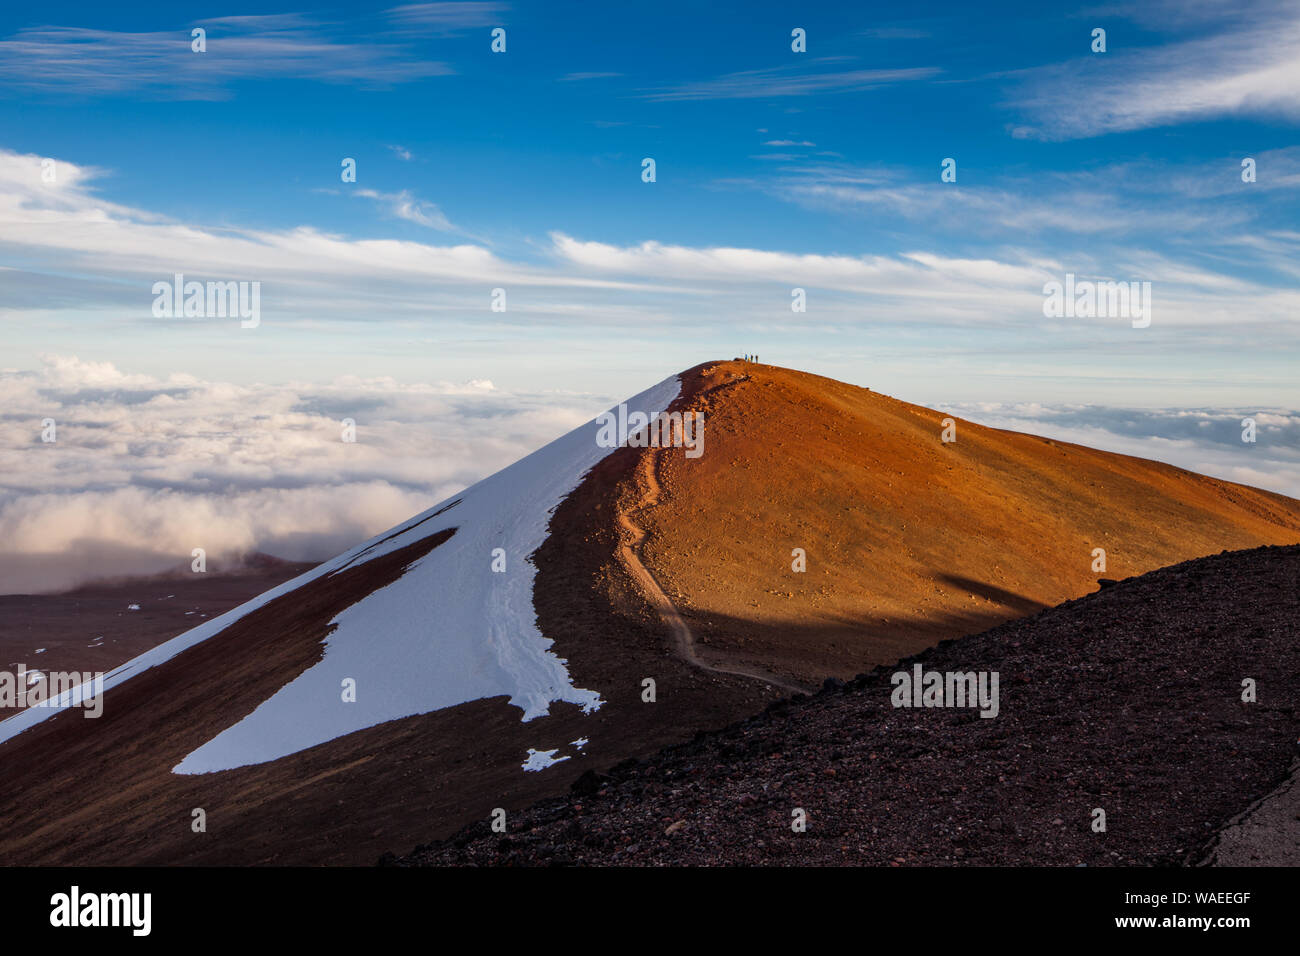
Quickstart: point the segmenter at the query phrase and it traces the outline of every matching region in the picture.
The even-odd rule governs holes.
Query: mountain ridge
[[[91,722],[65,711],[0,741],[7,773],[0,783],[0,862],[364,864],[503,809],[513,813],[564,790],[580,777],[737,720],[783,695],[762,673],[802,685],[843,676],[1037,609],[1052,595],[1020,588],[1040,575],[1073,597],[1096,586],[1096,574],[1076,567],[1055,578],[1050,534],[1011,537],[1011,559],[995,555],[997,520],[982,531],[942,518],[953,496],[907,494],[932,475],[999,475],[1023,496],[1034,482],[1004,465],[1007,446],[1031,464],[1065,455],[1164,477],[1167,489],[1195,498],[1139,510],[1131,493],[1130,534],[1149,528],[1159,540],[1143,559],[1261,537],[1300,539],[1300,502],[1172,469],[959,422],[957,445],[942,444],[939,413],[815,376],[748,363],[710,361],[641,393],[646,409],[705,412],[706,453],[692,460],[679,448],[599,448],[595,419],[500,473],[135,662],[107,692],[104,718]],[[361,641],[363,664],[393,651],[395,626],[425,663],[370,671],[357,689],[365,705],[388,693],[369,723],[270,741],[257,761],[240,763],[242,742],[229,736],[199,773],[173,773],[185,758],[252,716],[271,734],[296,727],[267,707],[332,656],[339,640]],[[453,619],[489,629],[470,648],[490,664],[527,630],[546,642],[535,649],[564,669],[568,693],[532,675],[527,698],[504,684],[435,709],[405,696],[434,677],[455,691],[462,657],[422,647]],[[645,538],[637,550],[647,572],[690,629],[696,660],[675,644],[661,611],[619,556],[632,534],[617,518],[634,513]],[[531,529],[501,575],[491,569],[500,527]],[[964,605],[933,599],[926,571],[948,566]],[[792,585],[789,557],[803,534],[815,586]],[[1072,479],[1039,511],[1058,522],[1082,492]],[[337,673],[305,698],[312,708],[338,705]],[[660,493],[647,508],[646,461],[652,462]],[[50,752],[65,756],[67,770],[47,778]],[[463,614],[470,599],[487,601],[484,620]],[[190,829],[193,808],[206,810],[208,833]],[[984,572],[1001,561],[1017,590]],[[881,609],[898,619],[885,628],[872,616]],[[1188,514],[1210,514],[1214,521],[1198,527]]]

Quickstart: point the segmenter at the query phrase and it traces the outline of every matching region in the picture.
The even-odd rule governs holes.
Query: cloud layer
[[[1166,462],[1191,471],[1276,492],[1300,499],[1300,413],[1281,409],[1240,408],[1140,409],[1074,405],[961,403],[942,406],[947,410],[988,426],[1030,433],[1123,454]],[[1243,442],[1244,418],[1255,421],[1255,441]]]
[[[603,403],[577,397],[505,394],[486,382],[405,386],[388,379],[343,379],[324,385],[239,386],[178,375],[162,380],[67,356],[48,356],[39,372],[0,372],[0,592],[57,591],[96,577],[154,573],[189,565],[192,548],[202,547],[213,561],[260,551],[295,560],[322,560],[421,511],[586,420]],[[343,442],[343,419],[356,421],[356,443]],[[42,442],[44,420],[55,420],[54,443]]]
[[[794,286],[837,294],[818,300],[819,318],[861,323],[864,308],[906,308],[906,323],[1040,323],[1043,285],[1069,271],[1095,278],[1157,282],[1161,324],[1224,324],[1243,315],[1293,337],[1300,301],[1294,288],[1295,235],[1272,229],[1239,234],[1229,256],[1191,261],[1115,246],[1086,254],[1030,253],[1010,242],[974,258],[919,247],[889,255],[813,255],[758,248],[688,246],[648,241],[625,246],[579,239],[558,231],[533,244],[533,259],[508,258],[475,240],[441,245],[411,240],[350,238],[306,226],[274,231],[186,224],[101,199],[93,188],[101,169],[53,159],[54,183],[42,179],[46,158],[0,150],[0,250],[22,265],[4,275],[9,309],[27,302],[125,306],[127,317],[152,322],[150,284],[181,272],[193,279],[263,282],[262,313],[275,323],[372,315],[388,320],[453,312],[458,320],[502,321],[533,316],[581,322],[598,311],[605,323],[693,324],[716,313],[718,295],[725,295],[735,311],[781,312]],[[1110,231],[1109,220],[1086,211],[1100,203],[1123,207],[1132,197],[1106,189],[1123,175],[1105,170],[1072,184],[1075,191],[1051,202],[1013,189],[907,184],[883,187],[869,171],[801,166],[758,186],[799,203],[833,202],[843,209],[893,210],[901,220],[970,220],[975,230],[999,229],[1008,240],[1047,230],[1092,234]],[[405,192],[386,193],[363,188],[354,194],[375,201],[395,216],[440,230],[454,229],[437,206]],[[1162,213],[1145,210],[1159,228],[1198,229],[1212,216],[1232,218],[1232,209],[1201,210],[1174,183]],[[1283,149],[1260,160],[1271,179],[1259,188],[1296,190],[1300,153]],[[1275,262],[1285,283],[1249,281],[1238,274]],[[512,314],[496,316],[488,310],[493,288],[507,289]]]
[[[214,563],[259,551],[294,560],[323,560],[404,520],[575,427],[608,403],[604,397],[504,393],[483,381],[405,386],[388,379],[342,379],[323,385],[235,385],[180,375],[157,379],[65,355],[49,355],[38,372],[0,372],[0,593],[59,591],[96,578],[158,573],[188,566],[193,548],[203,548]],[[1300,497],[1300,413],[1276,409],[1125,409],[1031,404],[944,405],[943,409],[983,423],[1169,462],[1192,470]],[[1257,420],[1257,443],[1241,442],[1241,418]],[[342,441],[344,418],[356,421],[356,443]],[[41,441],[44,420],[55,420],[55,442]]]

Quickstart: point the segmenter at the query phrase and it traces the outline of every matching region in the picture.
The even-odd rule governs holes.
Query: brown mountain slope
[[[686,372],[684,406],[705,411],[705,453],[693,461],[674,451],[651,450],[660,486],[658,504],[640,517],[648,536],[642,559],[694,631],[702,654],[712,661],[767,668],[805,682],[897,659],[947,637],[970,633],[1095,590],[1098,578],[1123,578],[1221,550],[1300,542],[1300,501],[1192,473],[1168,465],[956,420],[956,442],[941,441],[943,414],[819,376],[753,363],[721,362]],[[807,572],[792,572],[792,550],[806,551]],[[1106,551],[1106,571],[1092,571],[1095,547]]]
[[[245,569],[194,574],[187,569],[183,575],[162,575],[90,583],[60,594],[0,594],[0,664],[13,673],[21,666],[49,671],[107,671],[185,631],[208,617],[215,617],[311,569],[312,564],[267,560],[263,557]],[[11,715],[18,708],[0,707],[0,720]]]
[[[0,866],[63,864],[370,864],[386,851],[403,851],[432,833],[446,835],[500,807],[515,813],[544,796],[562,792],[588,768],[601,769],[751,713],[777,694],[753,679],[708,673],[678,659],[662,638],[662,624],[633,590],[614,557],[620,541],[614,511],[639,457],[635,448],[609,454],[553,512],[550,537],[531,558],[537,569],[533,592],[539,628],[553,643],[577,686],[598,688],[606,704],[590,715],[571,704],[553,704],[548,715],[526,722],[504,695],[375,725],[271,762],[193,776],[171,773],[179,760],[262,703],[320,659],[335,616],[409,573],[431,549],[454,543],[455,529],[427,533],[383,557],[355,561],[273,599],[206,640],[106,692],[103,716],[95,721],[65,711],[0,744]],[[531,747],[563,747],[573,756],[540,772],[522,772],[521,765]],[[458,600],[458,594],[430,586],[433,612]],[[657,701],[642,702],[642,680],[657,681]],[[193,810],[205,811],[206,832],[193,830]],[[590,739],[576,754],[569,741]]]
[[[527,723],[503,695],[378,724],[275,760],[192,777],[171,773],[177,762],[257,707],[319,660],[335,617],[410,573],[435,549],[456,549],[458,529],[412,519],[404,547],[303,582],[198,644],[108,691],[101,720],[59,713],[0,745],[0,865],[41,863],[200,864],[366,863],[485,818],[498,806],[513,814],[545,796],[563,793],[576,778],[752,714],[780,693],[765,676],[788,683],[862,671],[866,665],[1033,609],[1062,589],[1068,594],[1094,590],[1088,528],[1113,552],[1108,577],[1131,573],[1131,554],[1156,562],[1180,547],[1197,554],[1268,540],[1299,540],[1296,502],[1157,465],[961,424],[956,446],[938,442],[939,414],[812,376],[737,363],[714,363],[684,372],[682,404],[707,410],[704,456],[688,460],[681,450],[618,449],[602,459],[552,513],[549,538],[532,555],[536,620],[577,687],[598,689],[606,704],[590,715],[566,703]],[[570,758],[536,773],[521,770],[528,750],[560,747]],[[428,580],[430,613],[452,608],[461,596]],[[808,574],[788,572],[793,547],[808,550]],[[195,807],[206,811],[206,833],[191,828]],[[655,702],[642,699],[645,679],[656,682]],[[1116,515],[1107,510],[1117,494],[1130,504]],[[488,562],[475,553],[465,559],[490,574]]]

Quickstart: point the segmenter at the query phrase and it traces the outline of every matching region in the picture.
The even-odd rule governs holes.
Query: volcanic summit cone
[[[80,708],[29,710],[0,723],[0,863],[362,863],[562,791],[581,776],[749,714],[776,697],[833,675],[846,677],[935,643],[1096,590],[1098,577],[1121,578],[1221,550],[1300,541],[1300,502],[1156,463],[956,421],[954,442],[942,441],[943,414],[820,377],[740,361],[697,366],[627,401],[633,412],[703,412],[697,455],[682,447],[608,447],[595,420],[382,535],[126,663],[106,677],[102,717],[86,720]],[[1105,549],[1106,571],[1094,571],[1095,549]]]
[[[952,442],[942,441],[946,414],[819,376],[751,363],[729,362],[695,368],[685,377],[686,406],[706,411],[706,453],[696,460],[652,449],[660,492],[657,505],[641,515],[648,534],[643,559],[711,657],[764,666],[794,679],[814,680],[896,660],[942,639],[974,632],[1096,590],[1098,579],[1121,579],[1219,551],[1300,541],[1300,502],[1284,496],[1196,474],[1165,464],[953,419]],[[803,549],[807,571],[794,572],[795,549]]]

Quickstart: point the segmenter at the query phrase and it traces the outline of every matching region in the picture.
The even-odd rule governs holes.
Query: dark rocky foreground
[[[585,774],[567,797],[545,801],[510,817],[506,833],[492,833],[486,819],[451,838],[381,862],[399,865],[750,865],[1177,865],[1201,862],[1227,823],[1287,779],[1300,731],[1296,689],[1300,684],[1300,545],[1220,553],[1105,586],[1096,593],[973,636],[955,640],[808,697],[779,702],[758,716],[663,751],[646,762],[628,761],[604,775]],[[918,663],[927,670],[999,672],[999,715],[987,720],[970,708],[905,709],[891,706],[891,674]],[[1257,681],[1257,703],[1241,701],[1245,677]],[[792,831],[795,810],[806,813],[806,832]],[[1105,833],[1093,829],[1094,809],[1105,810]]]

